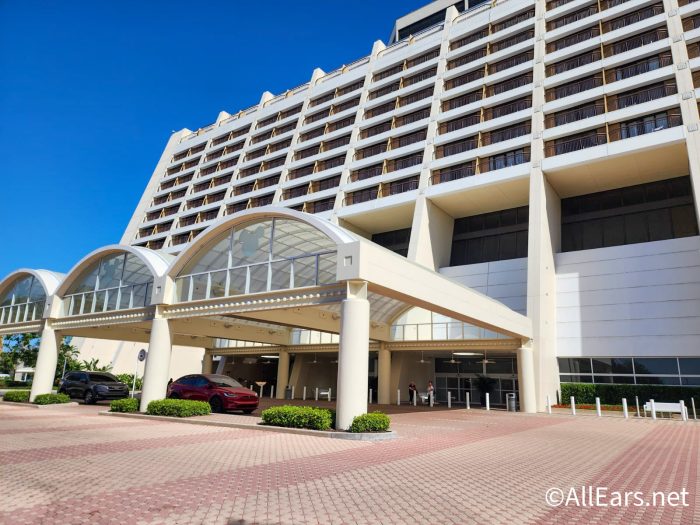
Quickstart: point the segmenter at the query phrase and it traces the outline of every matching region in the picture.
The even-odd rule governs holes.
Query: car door
[[[209,395],[209,381],[204,377],[200,376],[196,376],[193,378],[192,393],[190,399],[202,401],[208,401]]]
[[[77,373],[68,373],[64,381],[63,388],[67,394],[71,397],[75,397],[74,388],[75,390],[75,382],[77,377]]]
[[[182,378],[178,382],[179,387],[178,392],[182,399],[191,399],[193,376],[187,376]]]

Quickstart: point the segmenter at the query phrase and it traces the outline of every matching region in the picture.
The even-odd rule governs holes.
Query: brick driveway
[[[152,523],[291,524],[320,523],[512,524],[517,523],[642,523],[681,524],[700,523],[698,468],[700,424],[690,423],[607,418],[509,414],[476,410],[411,410],[391,415],[399,440],[372,443],[258,431],[97,416],[105,407],[79,407],[43,410],[0,404],[0,524]],[[545,491],[552,486],[566,489],[583,485],[607,487],[609,491],[687,491],[687,506],[608,507],[604,508],[565,506],[553,509],[544,504]]]

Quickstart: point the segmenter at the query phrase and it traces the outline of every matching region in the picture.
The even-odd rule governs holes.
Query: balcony
[[[391,101],[383,104],[370,109],[365,112],[365,119],[369,119],[388,112],[394,111],[396,108],[396,101]]]
[[[498,32],[530,19],[535,17],[535,11],[536,10],[532,9],[508,19],[500,23],[492,24],[491,28],[491,32],[494,33]]]
[[[434,85],[429,87],[421,90],[399,98],[398,102],[398,106],[401,107],[412,104],[421,100],[432,97],[434,90]]]
[[[401,88],[401,82],[397,80],[397,81],[391,83],[381,88],[376,90],[369,93],[368,98],[369,100],[373,100],[389,94],[395,92]]]
[[[527,74],[518,76],[500,83],[489,86],[486,89],[486,96],[488,97],[497,95],[531,84],[533,80],[532,72]]]
[[[481,136],[481,145],[486,146],[514,139],[529,134],[531,131],[531,121],[527,121],[516,125],[501,129],[483,133]]]
[[[351,126],[355,123],[355,115],[351,115],[353,116],[346,117],[342,119],[332,122],[327,125],[327,133],[331,133],[338,130]]]
[[[318,171],[323,171],[334,168],[344,166],[346,156],[344,152],[344,154],[321,161],[317,162]]]
[[[379,163],[371,166],[366,167],[353,171],[350,176],[350,181],[353,182],[364,180],[384,174],[383,173],[383,163]]]
[[[330,108],[323,110],[308,116],[305,118],[304,123],[306,125],[313,123],[328,117],[330,114]]]
[[[651,6],[645,7],[633,12],[617,18],[602,23],[603,34],[612,31],[617,30],[647,19],[660,14],[663,14],[664,10],[663,3],[659,3]]]
[[[333,99],[335,96],[335,92],[331,91],[317,98],[313,99],[309,102],[309,107],[314,107],[318,105],[322,104]]]
[[[691,17],[683,19],[683,30],[686,32],[696,29],[700,28],[700,15],[696,15]]]
[[[429,79],[435,76],[437,71],[437,67],[432,67],[432,68],[412,76],[404,78],[402,83],[402,87],[407,87]]]
[[[547,129],[575,122],[596,116],[605,113],[605,105],[602,99],[581,106],[545,116],[545,126]]]
[[[444,112],[448,111],[482,100],[483,96],[483,90],[479,89],[463,95],[450,99],[446,100],[442,102],[442,111]]]
[[[338,187],[340,183],[340,175],[331,177],[313,182],[312,181],[310,193],[314,193],[331,189],[334,189]]]
[[[442,169],[435,172],[431,175],[431,183],[433,185],[456,180],[468,177],[475,175],[475,167],[476,165],[474,161],[469,161],[471,162],[461,164],[447,168]]]
[[[403,63],[401,63],[377,73],[374,74],[372,80],[373,82],[377,82],[384,79],[394,75],[402,71],[403,71],[404,67]]]
[[[607,143],[607,136],[604,128],[581,134],[567,137],[546,143],[545,146],[545,156],[550,157],[573,152],[605,144]]]
[[[597,3],[584,8],[551,21],[547,22],[547,31],[551,31],[579,21],[594,15],[598,13],[598,8]]]
[[[600,29],[598,25],[595,25],[584,30],[549,43],[546,46],[547,53],[555,52],[576,45],[586,42],[596,37],[600,36]]]
[[[331,150],[346,146],[350,143],[351,137],[350,135],[346,135],[329,141],[325,141],[322,143],[321,150],[323,152],[331,151]]]
[[[489,74],[494,74],[511,68],[516,66],[527,62],[533,60],[534,56],[534,51],[528,51],[526,52],[506,59],[495,63],[488,66],[488,70]]]
[[[350,193],[347,194],[343,203],[347,206],[364,202],[367,202],[371,200],[375,200],[377,198],[379,191],[379,186],[376,186],[369,188]]]
[[[226,214],[229,215],[242,211],[248,208],[248,200],[236,203],[227,206],[226,210]]]
[[[664,28],[660,28],[646,32],[642,34],[604,46],[604,55],[608,57],[629,51],[668,38],[668,31]]]
[[[448,61],[447,65],[447,69],[451,70],[456,68],[478,60],[485,57],[487,54],[487,49],[485,46],[482,48],[467,54]]]
[[[314,164],[310,164],[293,170],[290,170],[288,174],[288,178],[292,180],[298,178],[314,173]]]
[[[333,210],[335,202],[335,196],[330,198],[306,203],[305,210],[308,213],[313,213],[311,214],[320,213],[326,211]]]
[[[393,121],[389,120],[384,122],[366,129],[362,130],[360,134],[360,138],[363,139],[367,138],[383,133],[392,129],[392,122]]]
[[[283,200],[287,200],[300,197],[306,195],[309,187],[307,183],[299,186],[287,189],[283,192],[282,197]]]
[[[480,160],[478,164],[480,173],[485,173],[526,163],[530,161],[530,151],[529,147],[527,147],[499,154]]]
[[[474,136],[436,147],[435,152],[435,158],[438,159],[466,152],[478,148],[478,136]]]
[[[294,160],[296,161],[316,155],[320,152],[320,144],[297,151],[294,156]]]
[[[610,9],[614,7],[616,7],[625,3],[630,0],[600,0],[600,2],[601,10],[605,10]]]
[[[391,138],[391,148],[396,149],[408,146],[412,144],[420,142],[425,140],[427,135],[427,129],[422,129],[409,134],[404,135],[397,137]]]
[[[423,158],[423,152],[421,152],[399,158],[386,161],[386,172],[389,173],[400,170],[405,169],[422,164]]]
[[[581,54],[571,58],[546,66],[546,75],[547,77],[573,70],[580,67],[602,60],[602,55],[600,49],[595,49],[595,50]]]
[[[234,189],[234,195],[237,196],[243,195],[252,192],[255,188],[255,184],[256,183],[252,182],[247,184],[239,186],[235,188]]]
[[[321,126],[306,133],[300,135],[299,142],[305,142],[324,135],[325,131],[325,126]]]
[[[490,46],[490,52],[495,53],[531,39],[534,38],[534,29],[530,29],[530,30],[522,32],[513,36],[497,42]]]
[[[608,96],[608,111],[613,111],[636,105],[641,104],[657,99],[676,94],[677,89],[674,81],[668,81],[665,83],[656,85],[640,90],[635,90],[615,95]]]
[[[400,194],[415,190],[417,190],[419,186],[419,177],[411,177],[411,178],[394,181],[382,185],[382,196],[387,196]]]
[[[332,106],[331,115],[335,115],[356,107],[359,105],[360,97],[355,98],[337,105]]]
[[[273,175],[275,176],[267,177],[262,179],[258,179],[255,186],[256,190],[261,189],[275,185],[279,182],[279,175]]]
[[[480,68],[452,79],[446,80],[444,84],[445,90],[450,90],[455,88],[469,83],[483,78],[486,74],[486,70],[485,66]]]
[[[574,1],[575,0],[551,0],[546,3],[546,11],[550,11]]]
[[[419,56],[412,59],[406,61],[406,69],[409,69],[418,65],[425,63],[438,57],[439,55],[439,47],[432,50]]]
[[[355,160],[361,160],[387,152],[388,146],[388,142],[385,141],[375,145],[357,150],[355,154]]]
[[[484,109],[484,120],[486,121],[498,118],[527,109],[531,108],[532,103],[532,99],[528,97],[528,98],[518,100],[497,106]]]
[[[445,122],[441,123],[439,126],[439,134],[443,134],[448,133],[471,126],[479,124],[481,121],[481,117],[480,113],[474,113],[469,115]]]
[[[593,76],[588,77],[569,83],[560,85],[546,90],[545,95],[545,100],[548,102],[574,95],[602,86],[604,84],[602,74],[598,74]]]
[[[484,27],[477,31],[471,33],[457,40],[451,42],[449,47],[450,51],[463,47],[479,40],[488,36],[489,32],[488,27]]]
[[[431,112],[430,108],[426,108],[404,115],[395,118],[395,126],[396,128],[404,126],[425,119],[429,117]]]
[[[272,204],[274,197],[274,193],[270,193],[270,194],[258,197],[250,200],[250,207],[253,208],[265,206]]]
[[[609,128],[609,133],[610,141],[617,141],[647,134],[682,125],[682,120],[679,109],[677,109],[672,112],[665,112],[632,120],[627,122],[611,124]]]
[[[606,71],[605,76],[606,82],[610,83],[639,75],[671,65],[673,61],[671,53],[665,53],[655,56],[610,70]]]
[[[359,89],[363,87],[364,83],[364,79],[362,79],[350,84],[337,89],[337,93],[336,96],[339,97],[343,96]]]

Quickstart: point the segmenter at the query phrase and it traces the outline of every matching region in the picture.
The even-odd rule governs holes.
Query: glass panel
[[[312,256],[300,258],[294,260],[294,284],[295,288],[311,286],[315,286],[316,282],[316,256]]]
[[[85,314],[91,313],[93,309],[94,297],[94,292],[89,292],[84,294],[83,299],[83,309],[82,313]]]
[[[103,290],[109,288],[116,287],[120,285],[122,275],[124,259],[124,253],[113,255],[108,255],[101,260],[98,275],[99,289]]]
[[[274,226],[274,235],[272,253],[274,258],[287,258],[296,257],[302,255],[334,250],[336,244],[315,228],[305,223],[295,220],[279,219],[275,219]]]
[[[268,275],[268,264],[258,264],[250,267],[250,276],[249,293],[258,293],[268,291],[267,283]]]
[[[700,386],[700,377],[683,377],[682,380],[682,385],[687,386]]]
[[[32,283],[33,277],[29,277],[19,280],[13,288],[12,292],[14,295],[14,299],[13,304],[26,303],[29,299],[30,292]]]
[[[25,320],[26,304],[25,302],[25,304],[21,304],[15,307],[17,312],[15,318],[15,322],[22,322]]]
[[[680,371],[682,375],[700,375],[700,358],[679,358],[680,367]]]
[[[138,308],[143,307],[150,304],[150,286],[147,282],[146,284],[135,285],[133,288],[133,299],[132,308]]]
[[[181,277],[176,280],[176,297],[178,302],[184,302],[189,300],[190,280],[190,276]]]
[[[512,358],[489,358],[488,361],[495,361],[492,363],[486,363],[486,370],[488,374],[503,373],[511,374],[514,373],[513,360]]]
[[[206,298],[207,286],[208,278],[208,274],[201,274],[192,276],[192,293],[191,300],[201,300]]]
[[[247,275],[247,268],[245,267],[230,269],[230,282],[229,295],[240,295],[245,294]]]
[[[679,375],[678,366],[676,358],[634,358],[635,373],[638,375],[641,374],[662,374]]]
[[[106,292],[104,291],[100,291],[95,293],[95,312],[100,312],[104,311],[105,304],[106,300]]]
[[[593,383],[593,375],[560,375],[560,382],[565,383]]]
[[[213,298],[218,297],[222,297],[226,296],[226,279],[227,273],[226,269],[221,271],[213,272],[211,274],[211,280],[210,297]]]
[[[107,295],[106,310],[111,312],[117,308],[117,303],[119,288],[114,288],[107,291]]]
[[[229,267],[229,256],[231,231],[229,230],[200,249],[193,258],[183,269],[179,275],[186,275],[194,273],[206,272],[214,270],[224,269]]]
[[[603,383],[626,384],[634,384],[634,376],[621,376],[599,375],[594,375],[595,383]]]
[[[649,376],[636,376],[636,380],[637,384],[648,384],[671,385],[679,385],[680,383],[679,377],[671,377]]]
[[[80,314],[81,309],[82,305],[82,295],[74,295],[71,299],[69,315],[76,315]]]
[[[67,291],[66,294],[71,294],[92,291],[95,289],[99,260],[86,269],[74,282]]]
[[[232,266],[238,266],[261,262],[269,261],[270,237],[272,230],[272,223],[268,221],[249,224],[234,232],[232,258]]]
[[[148,268],[139,258],[132,254],[127,254],[122,279],[122,284],[142,284],[153,281],[153,276],[151,272]]]
[[[591,373],[591,363],[589,358],[558,358],[560,373]]]
[[[134,287],[126,286],[121,288],[119,300],[119,309],[126,309],[130,308],[132,291]],[[178,283],[176,283],[176,288],[177,290]]]
[[[337,253],[334,252],[329,254],[321,255],[319,257],[318,280],[318,285],[332,284],[337,282],[336,274],[337,268],[336,262],[337,260]]]
[[[290,288],[290,283],[292,267],[292,261],[288,260],[283,261],[276,261],[271,263],[271,290],[282,290]]]
[[[593,372],[599,374],[610,374],[614,373],[621,374],[633,374],[632,359],[630,358],[593,358]]]
[[[35,319],[39,319],[43,316],[44,306],[45,308],[45,304],[43,301],[41,302],[36,303],[35,315]]]

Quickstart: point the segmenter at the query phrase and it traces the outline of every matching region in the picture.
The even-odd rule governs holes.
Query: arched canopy
[[[69,316],[144,307],[150,305],[154,279],[159,278],[164,275],[168,262],[162,255],[150,250],[128,246],[112,245],[94,251],[78,263],[70,272],[56,293],[64,300],[64,315]]]
[[[277,208],[273,210],[252,211],[225,218],[216,223],[174,261],[169,273],[175,279],[175,302],[181,302],[281,290],[328,285],[337,283],[337,247],[339,243],[352,242],[356,239],[346,232],[329,223],[305,214]]]
[[[4,325],[41,320],[44,312],[47,297],[54,293],[63,275],[43,270],[22,269],[11,273],[0,284],[0,324]]]

